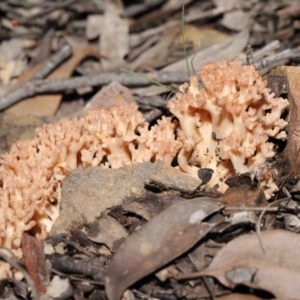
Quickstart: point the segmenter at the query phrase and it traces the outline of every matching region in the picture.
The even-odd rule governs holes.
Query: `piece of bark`
[[[288,163],[289,168],[293,168],[292,174],[296,176],[300,175],[300,161],[299,157],[300,141],[300,93],[299,84],[300,68],[291,66],[283,66],[272,70],[270,74],[267,78],[268,82],[268,86],[277,94],[288,91],[289,109],[289,113],[288,117],[289,123],[287,129],[288,133],[287,144],[284,151],[284,156]]]

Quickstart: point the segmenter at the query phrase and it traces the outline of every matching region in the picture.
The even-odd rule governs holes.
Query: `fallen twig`
[[[256,230],[258,237],[260,245],[261,248],[265,256],[266,252],[261,238],[261,225],[262,219],[264,215],[268,210],[269,209],[273,206],[282,202],[291,199],[288,197],[286,198],[282,198],[284,199],[277,200],[271,203],[265,207],[264,208],[259,216],[259,217],[256,224]]]
[[[69,57],[71,56],[72,52],[72,48],[70,45],[66,44],[50,59],[42,69],[35,74],[31,80],[30,81],[43,79],[48,75],[59,65]]]
[[[293,49],[286,49],[282,51],[268,57],[260,61],[255,63],[256,68],[259,70],[266,68],[269,65],[275,62],[280,61],[285,59],[289,59],[300,55],[297,52],[300,50],[297,48]]]
[[[39,17],[41,17],[50,13],[56,10],[64,8],[76,2],[76,0],[66,0],[65,2],[59,3],[47,8],[44,10],[40,11],[35,14],[23,19],[17,20],[13,20],[13,24],[17,26],[22,25],[27,25],[34,21]]]
[[[279,208],[277,207],[244,207],[236,207],[228,206],[223,209],[223,211],[238,211],[242,212],[245,211],[262,212],[278,212],[279,210]]]
[[[270,52],[279,48],[280,46],[280,42],[278,40],[274,40],[266,45],[260,49],[256,50],[253,54],[253,58],[256,62],[257,61],[266,55]]]
[[[0,98],[0,110],[4,109],[17,102],[23,99],[40,94],[49,93],[55,93],[64,91],[68,89],[74,89],[82,87],[95,86],[100,86],[105,85],[114,80],[125,86],[146,86],[151,84],[151,82],[156,81],[160,82],[161,84],[180,83],[187,81],[187,74],[184,72],[159,72],[143,74],[143,77],[132,74],[124,73],[106,72],[87,76],[75,77],[69,79],[49,80],[40,80],[30,81],[26,83],[21,87],[5,95]]]
[[[158,6],[164,2],[164,0],[154,0],[150,1],[145,1],[144,3],[140,3],[131,5],[124,9],[124,10],[121,15],[124,18],[131,18],[150,10]]]

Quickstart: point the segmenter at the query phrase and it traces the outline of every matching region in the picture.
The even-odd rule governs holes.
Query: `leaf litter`
[[[300,264],[299,260],[295,259],[299,253],[299,247],[300,237],[298,234],[281,230],[271,230],[260,233],[265,250],[265,254],[262,250],[257,234],[253,233],[240,236],[234,239],[223,247],[216,255],[207,269],[201,272],[189,275],[184,275],[185,278],[193,278],[197,276],[211,276],[216,278],[224,285],[233,288],[239,285],[245,285],[251,288],[265,290],[273,294],[275,298],[282,299],[297,299],[300,292],[298,283],[300,276]]]
[[[212,198],[195,198],[195,199],[179,203],[170,207],[159,214],[127,238],[118,249],[113,257],[109,267],[105,285],[107,295],[110,300],[115,300],[119,299],[126,288],[140,279],[168,263],[185,252],[193,246],[209,232],[216,225],[203,222],[201,221],[213,213],[221,209],[219,201]]]

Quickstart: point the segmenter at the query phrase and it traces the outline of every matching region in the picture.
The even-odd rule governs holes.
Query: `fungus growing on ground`
[[[237,60],[230,62],[225,57],[218,63],[205,63],[198,74],[206,88],[199,88],[197,75],[190,77],[190,84],[186,83],[181,86],[174,100],[168,102],[169,109],[179,120],[181,129],[178,130],[178,139],[182,142],[183,146],[178,155],[178,162],[181,170],[196,178],[201,177],[201,171],[206,170],[211,171],[212,175],[207,185],[211,187],[217,187],[220,192],[224,192],[227,188],[225,181],[230,175],[237,174],[249,173],[256,177],[264,191],[267,198],[271,197],[277,188],[270,171],[268,160],[275,155],[273,142],[268,141],[270,137],[282,140],[286,139],[287,135],[283,130],[288,123],[280,117],[288,105],[288,100],[277,97],[266,87],[266,83],[252,65],[241,66],[241,62]]]
[[[22,257],[21,240],[23,232],[31,229],[38,237],[43,238],[48,235],[52,226],[59,214],[60,191],[63,179],[67,176],[72,169],[99,166],[114,168],[118,168],[124,165],[139,162],[161,160],[169,164],[180,149],[181,143],[175,140],[174,131],[176,124],[172,123],[170,118],[165,117],[149,130],[149,125],[138,110],[135,104],[129,105],[120,105],[109,110],[88,110],[83,118],[68,120],[63,119],[56,124],[48,124],[36,129],[36,137],[32,140],[18,141],[12,146],[10,151],[2,156],[0,170],[0,246],[11,249],[18,258]],[[0,261],[0,280],[10,276],[10,265]]]
[[[80,119],[62,120],[56,124],[48,124],[36,129],[36,135],[33,140],[19,141],[12,146],[10,152],[3,155],[0,161],[0,246],[11,249],[18,258],[22,258],[21,241],[23,232],[31,230],[40,238],[46,237],[59,214],[60,194],[63,180],[72,169],[99,166],[117,168],[130,163],[161,160],[170,165],[177,153],[179,167],[184,172],[198,179],[202,177],[202,182],[212,187],[217,186],[222,193],[226,190],[225,180],[231,175],[249,172],[257,177],[268,199],[277,188],[270,171],[268,159],[274,157],[273,144],[268,141],[269,137],[283,140],[287,136],[283,130],[287,123],[280,116],[289,103],[286,99],[275,98],[253,66],[241,66],[239,61],[229,62],[223,58],[219,64],[209,63],[203,65],[199,74],[207,88],[199,89],[197,76],[192,76],[189,84],[183,84],[175,100],[169,101],[168,105],[171,111],[180,121],[177,141],[174,132],[177,124],[164,116],[155,126],[150,128],[135,104],[115,106],[109,110],[90,110]],[[0,280],[8,277],[12,274],[8,263],[0,262]]]

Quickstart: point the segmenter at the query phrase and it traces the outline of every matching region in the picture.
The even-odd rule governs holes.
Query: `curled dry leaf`
[[[298,299],[300,292],[299,279],[300,281],[300,261],[294,258],[299,257],[299,250],[300,236],[294,233],[281,230],[274,230],[270,231],[262,232],[261,236],[263,245],[265,250],[265,255],[259,243],[257,234],[246,234],[235,239],[229,243],[219,251],[208,268],[204,272],[198,273],[202,276],[213,276],[226,286],[233,288],[239,284],[243,284],[253,288],[266,290],[274,295],[277,299]]]
[[[226,286],[233,288],[238,285],[242,284],[252,288],[265,290],[273,294],[275,299],[299,299],[300,291],[299,281],[300,279],[300,272],[285,268],[270,262],[264,262],[260,260],[255,260],[250,262],[238,262],[234,265],[229,265],[222,269],[204,272],[206,276],[212,276],[217,278],[220,282]]]
[[[22,238],[22,250],[26,267],[29,274],[34,282],[37,291],[44,294],[46,291],[46,286],[49,282],[46,265],[45,256],[43,252],[43,243],[35,238],[26,233],[23,233]]]
[[[119,300],[125,289],[140,279],[161,267],[188,250],[198,241],[202,238],[213,228],[214,224],[202,223],[203,219],[222,208],[218,200],[212,198],[205,197],[189,200],[173,205],[156,216],[137,231],[132,233],[121,245],[113,257],[107,274],[105,286],[107,295],[110,300]]]

